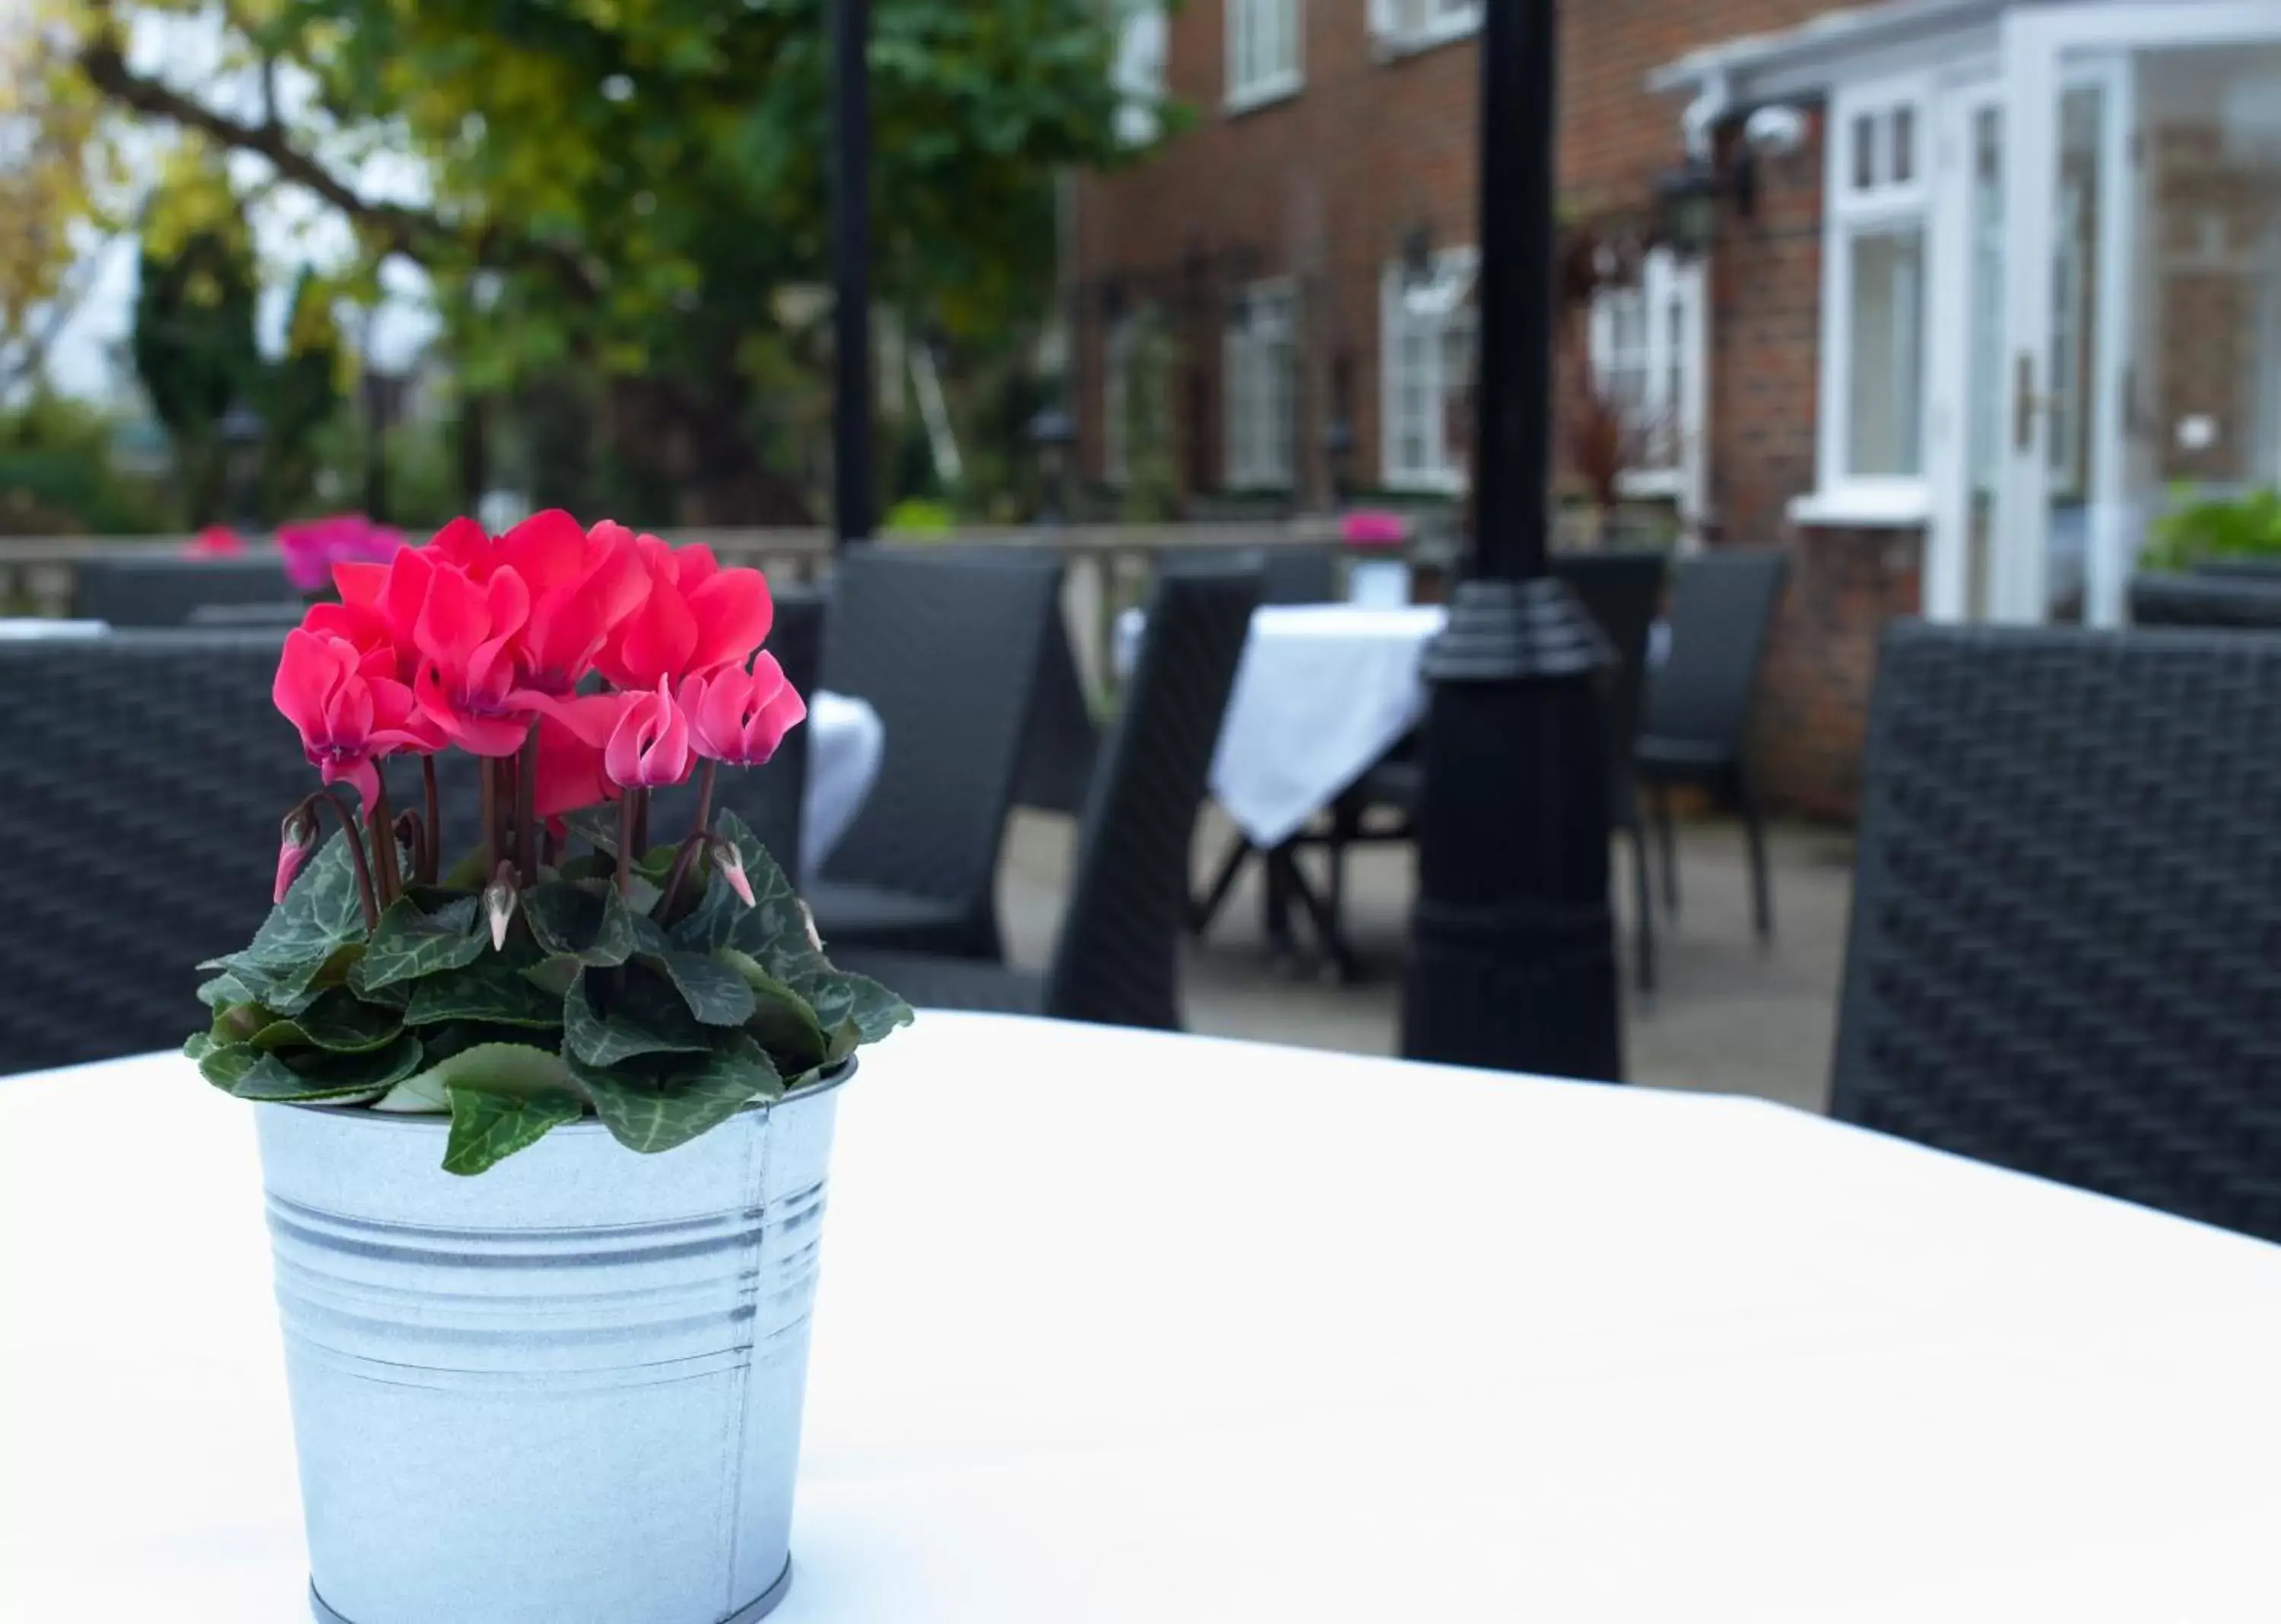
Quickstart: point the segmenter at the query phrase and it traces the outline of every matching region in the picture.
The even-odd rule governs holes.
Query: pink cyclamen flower
[[[680,783],[689,772],[692,758],[689,720],[671,695],[669,679],[661,679],[654,692],[646,690],[626,696],[604,754],[605,771],[614,783],[627,788],[654,788]]]
[[[762,652],[749,671],[732,667],[684,683],[682,693],[683,707],[689,718],[693,745],[697,754],[731,766],[760,766],[770,759],[790,730],[804,719],[807,708],[773,656]]]
[[[398,750],[431,751],[437,743],[419,715],[412,691],[402,683],[366,674],[360,651],[346,639],[298,628],[286,638],[273,689],[273,702],[301,734],[307,761],[319,769],[323,783],[350,782],[370,806],[379,789],[375,761]]]

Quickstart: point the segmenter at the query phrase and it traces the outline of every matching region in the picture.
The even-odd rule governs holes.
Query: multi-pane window
[[[1473,249],[1461,247],[1438,254],[1427,278],[1397,262],[1385,271],[1381,320],[1382,421],[1382,480],[1389,488],[1455,491],[1465,480],[1465,410],[1473,383],[1476,319],[1471,295],[1476,259]]]
[[[1696,373],[1700,362],[1698,331],[1702,308],[1702,271],[1699,264],[1683,262],[1664,249],[1645,256],[1636,284],[1604,288],[1595,298],[1590,313],[1589,348],[1594,375],[1602,395],[1623,410],[1633,430],[1633,468],[1628,471],[1628,483],[1667,486],[1687,461],[1698,430]]]
[[[1113,77],[1120,99],[1117,121],[1117,138],[1127,146],[1140,146],[1154,142],[1161,132],[1160,106],[1165,94],[1169,25],[1163,0],[1125,0]]]
[[[1924,87],[1909,81],[1842,91],[1834,106],[1827,228],[1821,482],[1826,490],[1913,484],[1924,476],[1928,183]]]
[[[1297,409],[1295,298],[1289,281],[1253,283],[1231,300],[1223,344],[1224,451],[1226,483],[1233,489],[1288,489],[1294,483]]]
[[[1372,32],[1386,44],[1396,49],[1415,49],[1473,32],[1479,27],[1483,8],[1482,0],[1372,0]]]
[[[1303,0],[1226,0],[1227,31],[1226,99],[1232,107],[1241,107],[1286,94],[1300,86],[1302,75],[1301,35]]]

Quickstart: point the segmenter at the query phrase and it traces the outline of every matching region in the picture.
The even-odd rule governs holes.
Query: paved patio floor
[[[1771,831],[1776,940],[1762,952],[1751,933],[1747,869],[1739,825],[1713,821],[1682,826],[1680,842],[1682,913],[1659,920],[1659,993],[1645,1000],[1632,993],[1628,847],[1616,851],[1627,992],[1626,1063],[1633,1083],[1758,1094],[1819,1110],[1825,1106],[1851,882],[1852,840],[1842,831],[1795,826]],[[1403,847],[1362,850],[1349,864],[1348,931],[1367,971],[1361,985],[1340,987],[1305,968],[1270,963],[1261,935],[1256,873],[1246,878],[1205,941],[1189,949],[1184,987],[1188,1025],[1199,1032],[1384,1055],[1396,1049],[1403,943],[1412,895],[1411,855]],[[1022,964],[1042,965],[1055,939],[1073,831],[1065,817],[1017,814],[1001,874],[1001,901],[1012,956]],[[1195,852],[1200,885],[1231,839],[1229,826],[1213,811],[1200,830]]]

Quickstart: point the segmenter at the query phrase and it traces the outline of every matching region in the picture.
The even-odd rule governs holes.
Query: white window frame
[[[1643,259],[1637,283],[1604,290],[1595,296],[1588,321],[1589,359],[1595,378],[1604,385],[1614,355],[1616,306],[1619,300],[1637,300],[1642,307],[1644,382],[1640,406],[1643,414],[1659,424],[1669,443],[1667,462],[1624,471],[1620,483],[1621,493],[1629,498],[1674,499],[1689,516],[1700,507],[1698,473],[1703,446],[1706,304],[1702,261],[1682,259],[1667,249],[1656,249]]]
[[[1123,490],[1130,481],[1129,424],[1132,371],[1140,332],[1139,313],[1127,310],[1109,322],[1104,337],[1102,383],[1103,438],[1102,476],[1104,485]]]
[[[1841,86],[1829,103],[1823,220],[1823,275],[1817,439],[1817,490],[1791,505],[1792,518],[1813,523],[1919,525],[1930,516],[1931,279],[1935,261],[1931,224],[1936,146],[1934,83],[1929,74],[1914,74]],[[1860,237],[1914,232],[1920,243],[1916,333],[1916,473],[1906,475],[1854,475],[1849,468],[1852,432],[1853,244]],[[1911,120],[1911,160],[1906,179],[1896,178],[1889,148],[1894,114],[1906,112]],[[1871,186],[1857,187],[1860,130],[1865,119],[1872,129]]]
[[[1370,0],[1370,21],[1372,37],[1383,59],[1417,53],[1478,33],[1482,19],[1485,0]],[[1411,19],[1420,7],[1432,12],[1422,20]]]
[[[1231,491],[1289,491],[1296,486],[1295,445],[1299,406],[1297,378],[1297,291],[1293,278],[1280,277],[1250,283],[1236,293],[1223,335],[1222,371],[1223,486]],[[1288,404],[1287,414],[1272,409],[1279,391]]]
[[[1305,0],[1226,0],[1225,110],[1232,115],[1296,95],[1304,86]],[[1272,41],[1279,34],[1288,52],[1273,50]]]
[[[1162,132],[1161,105],[1166,92],[1170,36],[1169,20],[1164,0],[1120,0],[1123,7],[1112,78],[1121,98],[1117,115],[1117,136],[1122,146],[1144,147],[1156,143]]]
[[[1445,340],[1451,322],[1473,323],[1476,315],[1468,298],[1478,263],[1478,251],[1470,245],[1445,249],[1435,255],[1433,289],[1422,297],[1410,290],[1405,267],[1400,260],[1388,262],[1382,274],[1380,357],[1380,483],[1386,490],[1455,495],[1465,490],[1468,470],[1449,437],[1448,405],[1454,382],[1444,375]],[[1403,340],[1414,329],[1423,341],[1425,375],[1415,383],[1429,406],[1420,436],[1426,454],[1414,465],[1403,460],[1401,399],[1405,382],[1400,364]]]

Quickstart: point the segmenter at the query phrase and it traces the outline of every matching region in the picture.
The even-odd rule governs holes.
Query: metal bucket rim
[[[259,1103],[332,1117],[359,1118],[389,1125],[431,1129],[449,1127],[452,1119],[448,1112],[375,1111],[367,1105],[342,1106],[318,1102],[270,1101]],[[858,1055],[851,1053],[821,1072],[816,1080],[771,1101],[755,1102],[735,1113],[738,1117],[757,1112],[764,1115],[776,1108],[809,1100],[837,1089],[849,1079],[857,1069]],[[550,1135],[607,1131],[598,1117],[587,1113],[572,1122],[561,1124],[550,1131]]]

